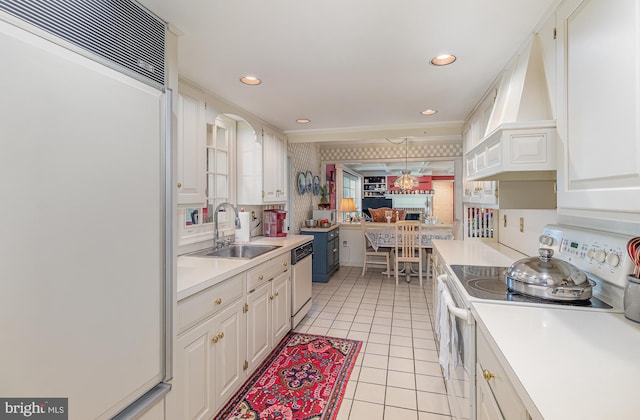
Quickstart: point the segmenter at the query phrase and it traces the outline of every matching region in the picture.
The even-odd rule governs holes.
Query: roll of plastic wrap
[[[250,212],[239,212],[239,216],[241,227],[240,229],[236,229],[235,236],[235,242],[250,242],[250,230],[251,232],[250,223]]]

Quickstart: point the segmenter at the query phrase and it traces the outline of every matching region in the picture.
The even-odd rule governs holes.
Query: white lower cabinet
[[[504,369],[489,344],[488,340],[482,330],[478,327],[477,335],[476,393],[476,413],[478,419],[485,419],[530,420],[531,418]]]
[[[249,292],[247,299],[248,310],[247,315],[247,358],[249,365],[249,372],[252,372],[269,353],[271,346],[269,337],[271,336],[271,306],[269,298],[271,291],[271,284],[269,283],[261,286],[254,290]]]
[[[214,374],[216,406],[216,411],[221,408],[222,404],[232,397],[237,388],[244,382],[245,377],[244,368],[245,364],[244,351],[246,340],[246,323],[243,314],[244,303],[239,301],[215,317],[215,335],[212,339],[218,338],[218,342],[214,342],[215,353]]]
[[[476,366],[476,377],[478,378],[477,383],[476,390],[477,420],[500,420],[504,419],[496,400],[493,395],[487,381],[483,377],[483,372],[479,363]]]
[[[183,419],[209,419],[234,392],[241,384],[245,377],[243,369],[244,361],[245,325],[243,315],[243,300],[239,299],[217,314],[179,336],[176,345],[176,363],[173,383],[177,401],[176,414]]]
[[[249,270],[230,278],[178,302],[177,321],[178,336],[174,348],[174,363],[172,389],[166,400],[167,418],[184,420],[199,419],[211,419],[237,391],[248,377],[265,359],[291,328],[291,289],[290,252],[286,252]]]
[[[290,271],[288,269],[268,279],[254,289],[250,289],[247,298],[248,310],[247,315],[247,346],[248,374],[252,373],[268,355],[271,351],[291,329]],[[275,262],[275,266],[281,265]]]
[[[244,315],[244,286],[246,275],[242,273],[180,301],[177,310],[178,335],[174,348],[174,363],[172,389],[167,398],[168,418],[193,419],[210,419],[245,380],[246,321]]]
[[[274,347],[284,338],[291,328],[291,299],[290,295],[291,283],[290,271],[280,275],[273,280],[272,285],[273,296],[272,303],[272,335],[273,333],[272,342]]]
[[[152,407],[140,416],[135,419],[137,420],[164,420],[170,418],[165,416],[165,403],[163,398],[162,400],[158,402]]]

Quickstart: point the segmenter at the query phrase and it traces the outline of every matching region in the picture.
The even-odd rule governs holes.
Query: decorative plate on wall
[[[306,192],[311,193],[312,193],[313,183],[313,176],[311,172],[312,171],[307,171],[306,176]]]
[[[305,193],[306,189],[306,177],[304,173],[305,172],[300,172],[297,178],[297,182],[298,192],[303,195]]]
[[[313,194],[317,196],[320,192],[320,180],[319,176],[315,176],[313,179]]]

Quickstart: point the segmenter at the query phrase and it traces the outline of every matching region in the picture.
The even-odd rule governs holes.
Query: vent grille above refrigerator
[[[130,0],[98,0],[88,1],[66,0],[31,0],[27,2],[16,0],[0,0],[0,9],[84,49],[143,77],[142,79],[157,87],[165,86],[165,37],[166,25],[140,5]]]

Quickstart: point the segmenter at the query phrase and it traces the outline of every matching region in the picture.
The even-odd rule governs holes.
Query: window
[[[346,171],[343,171],[342,194],[342,198],[353,198],[356,206],[356,213],[359,214],[363,210],[361,209],[362,203],[361,196],[362,184],[361,177]],[[343,214],[342,216],[342,222],[346,220],[347,215]]]

